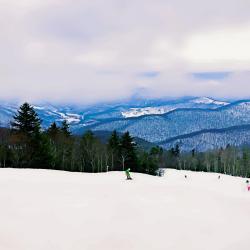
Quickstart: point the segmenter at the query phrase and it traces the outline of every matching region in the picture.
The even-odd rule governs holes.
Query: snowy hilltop
[[[136,108],[130,108],[129,110],[122,112],[123,117],[127,118],[138,117],[148,115],[166,114],[167,113],[174,110],[181,108],[196,108],[211,109],[215,109],[229,104],[228,102],[218,101],[215,100],[211,98],[205,97],[201,97],[199,98],[192,98],[184,101],[180,101],[176,103],[171,103],[171,102],[163,104],[160,104],[159,106]]]

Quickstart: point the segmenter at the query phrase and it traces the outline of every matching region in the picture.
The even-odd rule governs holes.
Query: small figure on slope
[[[222,177],[219,175],[218,178],[219,179]]]
[[[130,175],[130,168],[127,168],[129,169],[125,170],[125,175],[126,173],[127,180],[132,180],[131,176]]]
[[[249,180],[246,180],[247,188],[248,191],[250,191],[250,187]]]

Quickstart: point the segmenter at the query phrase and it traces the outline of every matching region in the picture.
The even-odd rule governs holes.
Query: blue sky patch
[[[192,73],[193,76],[198,79],[205,80],[222,80],[228,77],[231,73],[232,72],[200,72],[198,73]]]
[[[154,78],[160,75],[160,72],[156,71],[146,71],[148,72],[143,72],[138,75],[141,77],[150,78]]]

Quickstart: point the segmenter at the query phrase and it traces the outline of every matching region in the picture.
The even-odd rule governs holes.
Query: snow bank
[[[244,179],[221,175],[221,179],[217,179],[219,174],[196,173],[185,171],[166,170],[166,175],[162,178],[139,174],[132,174],[134,181],[126,181],[123,173],[118,172],[98,174],[75,173],[41,170],[0,169],[0,250],[7,250],[131,250],[249,250],[250,220],[250,192],[246,192],[246,184]]]

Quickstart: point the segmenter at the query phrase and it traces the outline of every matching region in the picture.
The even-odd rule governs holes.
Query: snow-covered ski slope
[[[184,172],[186,171],[167,170],[163,178],[132,173],[133,181],[126,181],[124,173],[116,172],[97,174],[74,173],[44,170],[14,169],[0,169],[0,250],[168,250],[249,250],[250,222],[250,192],[246,192],[246,179],[221,175],[221,179],[217,179],[219,174]],[[187,174],[187,180],[183,176]]]

